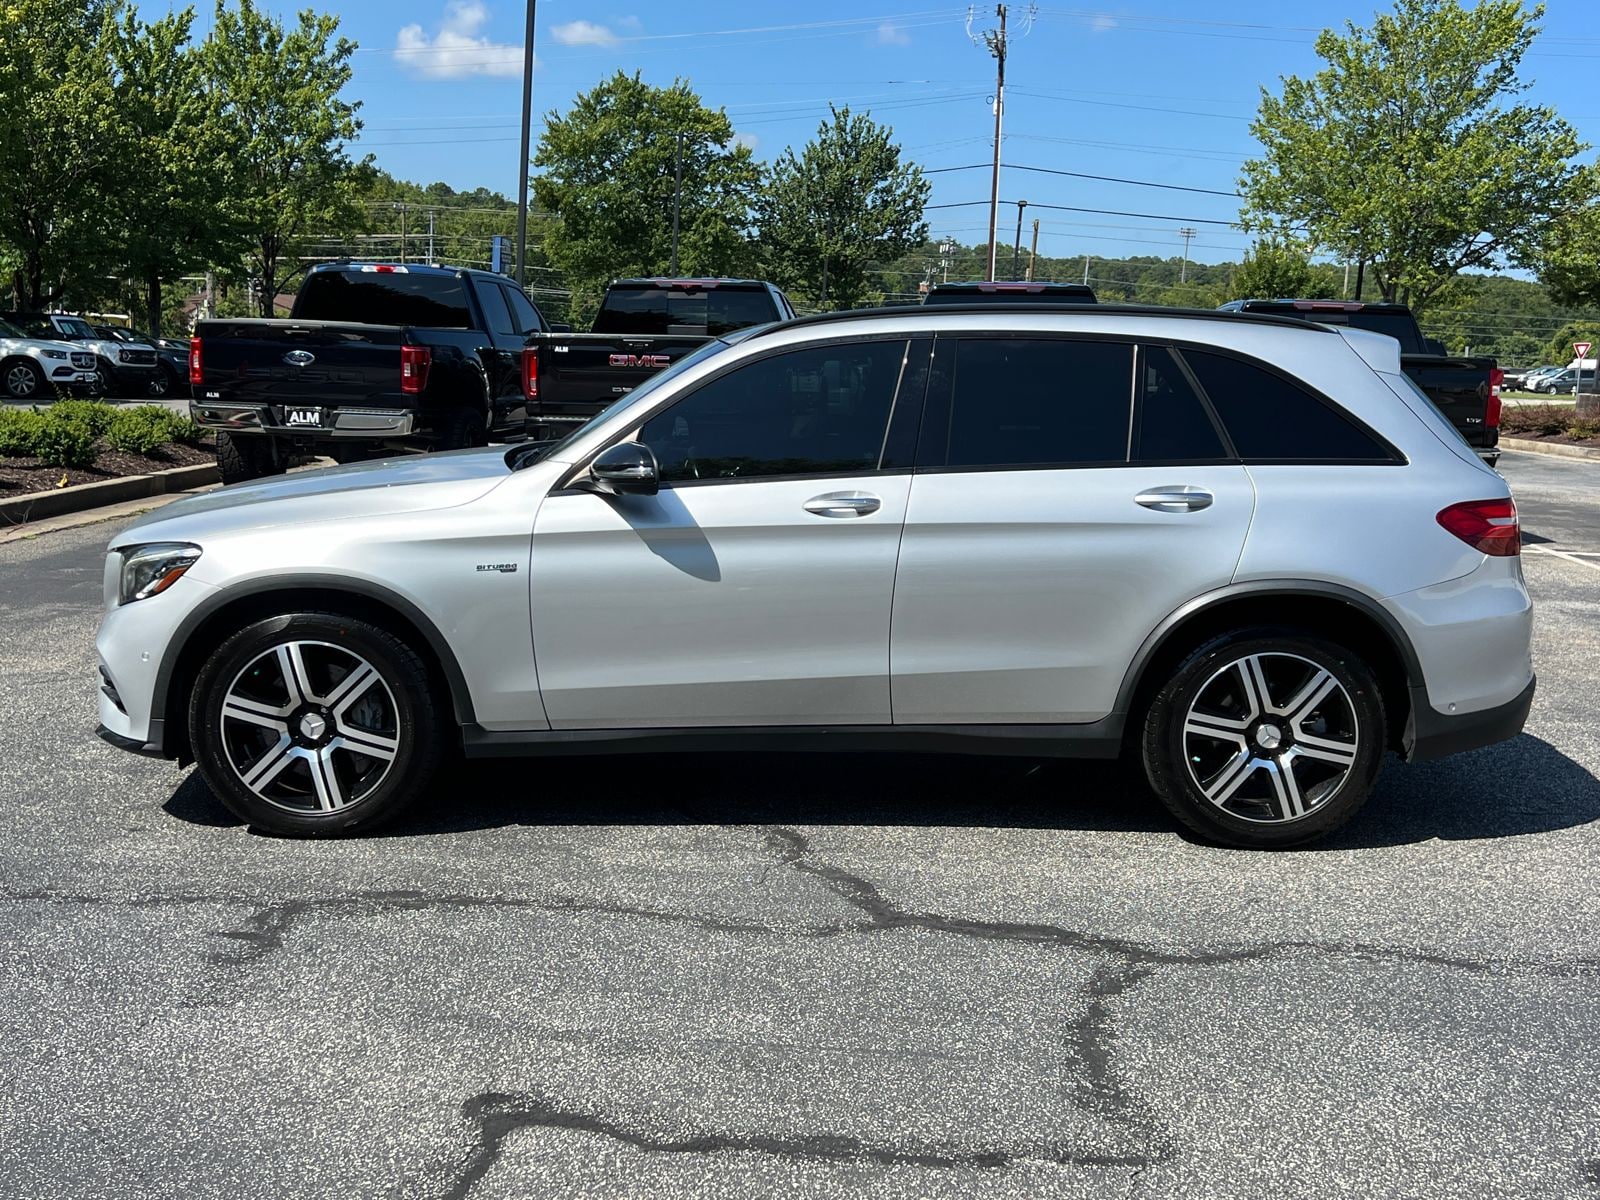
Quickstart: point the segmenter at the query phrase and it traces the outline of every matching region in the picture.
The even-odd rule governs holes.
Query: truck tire
[[[217,458],[222,483],[226,485],[282,474],[285,466],[274,460],[268,439],[261,437],[236,438],[226,433],[216,434]]]
[[[486,421],[482,412],[465,406],[459,406],[449,410],[440,424],[436,448],[442,450],[453,450],[488,445]]]
[[[22,357],[6,359],[0,366],[0,378],[3,382],[6,393],[11,399],[21,401],[32,400],[43,390],[44,380],[39,367],[32,360]]]

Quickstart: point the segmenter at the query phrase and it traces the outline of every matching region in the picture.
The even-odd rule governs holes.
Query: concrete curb
[[[187,490],[218,482],[220,477],[216,463],[203,463],[139,476],[132,476],[24,495],[0,501],[0,526],[17,525],[70,513]]]
[[[1573,445],[1556,442],[1513,438],[1502,436],[1498,443],[1498,449],[1549,455],[1557,457],[1582,459],[1600,461],[1600,448]]]

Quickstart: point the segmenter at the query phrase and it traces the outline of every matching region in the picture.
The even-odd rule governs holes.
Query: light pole
[[[1180,283],[1186,282],[1186,273],[1190,242],[1192,238],[1196,235],[1196,231],[1190,227],[1183,227],[1178,230],[1179,235],[1184,239],[1183,257],[1180,272]]]
[[[1020,251],[1020,241],[1022,229],[1024,211],[1027,206],[1028,202],[1020,199],[1017,203],[1017,221],[1013,252],[1013,260],[1011,270],[1011,279],[1017,279],[1018,275]]]
[[[519,194],[516,257],[516,281],[520,287],[525,285],[525,274],[530,142],[535,32],[536,0],[527,0],[523,72],[523,82],[519,168]]]

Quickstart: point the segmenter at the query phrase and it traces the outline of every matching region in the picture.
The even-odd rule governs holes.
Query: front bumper
[[[416,413],[406,410],[354,408],[326,408],[325,424],[317,426],[290,426],[283,424],[282,408],[269,405],[245,405],[195,401],[190,404],[191,419],[204,428],[236,434],[259,434],[308,439],[372,439],[409,437],[413,433]]]
[[[156,720],[153,724],[154,741],[141,742],[137,739],[124,736],[110,729],[103,723],[96,726],[96,735],[109,744],[119,749],[144,756],[162,758],[166,757],[163,749],[161,733],[162,722]]]
[[[1529,714],[1536,687],[1536,678],[1530,678],[1524,690],[1510,701],[1488,708],[1462,714],[1443,714],[1432,708],[1425,688],[1412,687],[1411,720],[1405,735],[1406,758],[1410,761],[1427,761],[1509,740],[1522,732]]]

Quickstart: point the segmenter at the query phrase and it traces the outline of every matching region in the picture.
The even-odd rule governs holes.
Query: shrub
[[[199,444],[204,438],[205,432],[199,425],[187,416],[165,409],[157,409],[162,415],[168,441],[191,446]]]
[[[28,409],[5,409],[0,409],[0,457],[33,457],[36,453],[37,438],[45,420],[41,413]]]
[[[1574,440],[1589,440],[1600,437],[1600,424],[1592,422],[1575,420],[1567,429],[1567,435]]]
[[[82,469],[92,467],[97,459],[96,435],[82,420],[59,416],[52,410],[42,415],[41,422],[33,441],[33,454],[47,465]]]
[[[167,415],[166,411],[149,405],[121,410],[116,414],[105,434],[107,442],[113,449],[126,453],[149,455],[163,447],[169,441]]]
[[[1573,408],[1553,405],[1506,405],[1502,412],[1501,431],[1507,435],[1528,434],[1543,436],[1558,435],[1567,431],[1574,421],[1575,413]]]
[[[104,436],[120,410],[116,406],[99,401],[70,399],[58,401],[48,407],[47,413],[51,418],[80,425],[86,429],[95,437]]]

